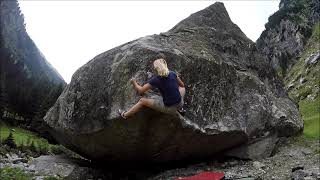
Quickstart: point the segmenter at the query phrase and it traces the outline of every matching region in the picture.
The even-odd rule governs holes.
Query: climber
[[[184,96],[186,92],[184,84],[180,78],[173,71],[169,71],[167,64],[165,60],[161,58],[154,61],[153,66],[157,73],[157,75],[151,78],[147,83],[142,86],[139,85],[133,77],[130,81],[139,94],[142,94],[154,87],[158,88],[162,96],[161,98],[142,98],[132,107],[128,111],[124,111],[119,109],[119,113],[122,117],[122,118],[126,119],[136,113],[144,107],[148,107],[155,110],[165,113],[170,114],[178,112],[183,113],[183,108],[182,108],[184,101]]]

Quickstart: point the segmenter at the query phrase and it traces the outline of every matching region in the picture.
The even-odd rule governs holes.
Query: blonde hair
[[[163,77],[167,77],[169,74],[169,70],[167,66],[167,64],[165,60],[161,58],[162,59],[159,59],[155,60],[153,64],[159,76]]]

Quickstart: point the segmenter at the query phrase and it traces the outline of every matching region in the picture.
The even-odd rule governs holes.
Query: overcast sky
[[[27,32],[47,59],[56,69],[60,73],[67,83],[69,83],[72,75],[77,69],[97,55],[114,47],[135,39],[148,35],[156,34],[167,31],[180,21],[187,17],[192,13],[199,11],[214,3],[216,1],[31,1],[19,1],[20,6],[25,18]],[[232,21],[239,26],[244,33],[254,42],[260,35],[264,29],[264,25],[271,14],[278,10],[279,0],[271,0],[265,1],[259,0],[253,1],[230,0],[223,1]]]

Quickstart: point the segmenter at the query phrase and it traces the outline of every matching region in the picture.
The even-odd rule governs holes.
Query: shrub
[[[27,150],[27,146],[23,143],[19,146],[19,149],[23,152]]]
[[[39,152],[42,154],[48,154],[49,149],[47,145],[45,144],[40,144],[39,147]]]
[[[63,154],[64,153],[63,148],[59,145],[55,145],[51,146],[51,152],[54,154],[58,155],[59,154]]]
[[[17,146],[14,140],[13,133],[11,133],[15,130],[12,129],[10,132],[8,137],[4,140],[4,144],[5,144],[12,148],[16,148]]]
[[[3,180],[29,180],[33,178],[33,175],[29,173],[27,173],[22,170],[18,168],[5,167],[1,169],[0,170],[0,179]]]
[[[32,141],[30,146],[29,149],[34,152],[37,152],[37,149],[34,143],[34,141]]]
[[[300,89],[299,92],[299,100],[304,100],[308,95],[312,93],[312,88],[308,87],[302,87],[301,91]]]

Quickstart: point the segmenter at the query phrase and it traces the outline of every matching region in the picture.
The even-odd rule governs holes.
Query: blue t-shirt
[[[177,75],[174,72],[170,71],[168,77],[162,77],[158,75],[151,78],[148,82],[148,83],[154,87],[158,88],[163,98],[163,101],[166,106],[169,106],[174,105],[180,103],[181,99],[181,96],[179,91],[179,87],[177,79]]]

